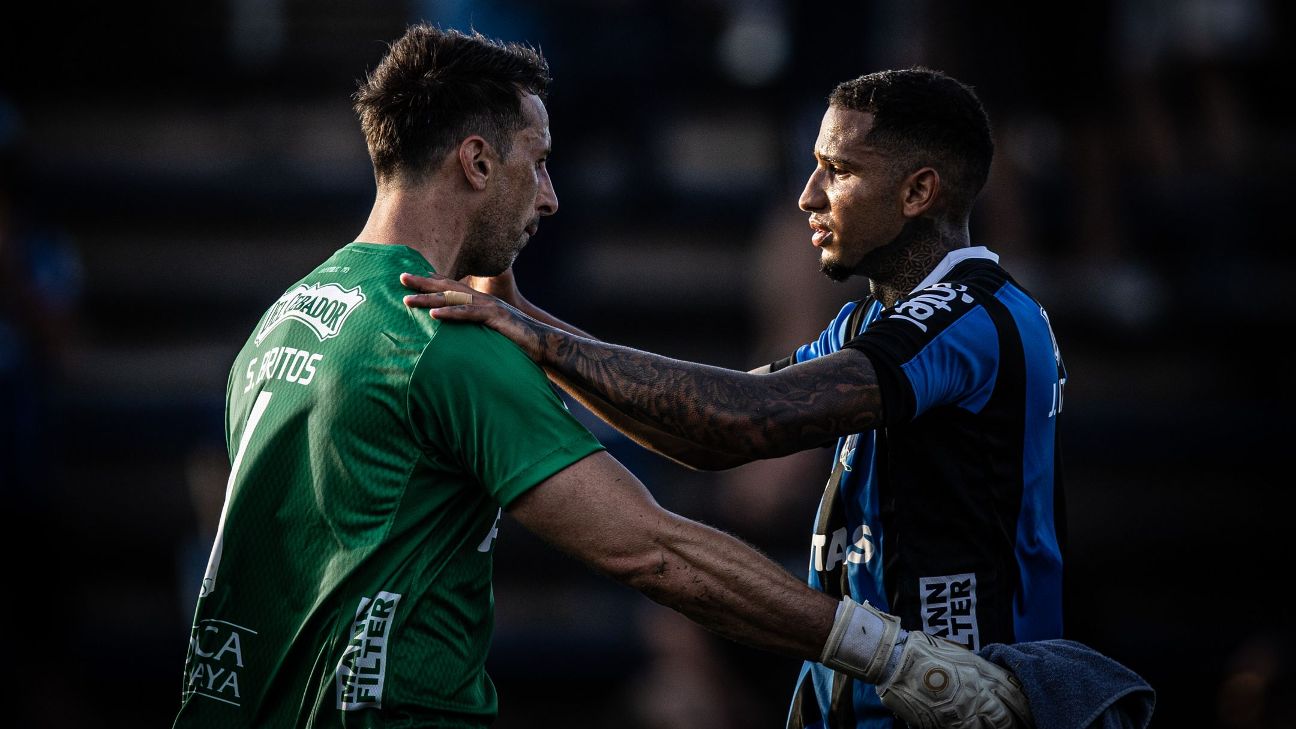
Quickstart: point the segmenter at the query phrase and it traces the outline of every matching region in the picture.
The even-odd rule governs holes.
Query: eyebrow
[[[830,164],[846,167],[854,167],[855,165],[849,160],[831,155],[824,154],[816,150],[814,155],[819,161]]]

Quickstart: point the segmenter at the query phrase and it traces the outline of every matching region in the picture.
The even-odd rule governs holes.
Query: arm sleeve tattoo
[[[678,360],[630,348],[578,337],[536,322],[530,322],[540,363],[601,397],[625,415],[706,447],[752,458],[771,458],[822,445],[836,437],[877,427],[883,420],[877,375],[867,354],[850,349],[762,376]]]

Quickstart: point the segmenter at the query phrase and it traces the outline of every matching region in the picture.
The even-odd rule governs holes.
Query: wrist
[[[823,650],[821,661],[824,665],[869,683],[878,684],[890,678],[898,664],[898,659],[908,633],[902,628],[898,617],[879,611],[867,602],[861,604],[844,597],[837,610],[833,627]]]

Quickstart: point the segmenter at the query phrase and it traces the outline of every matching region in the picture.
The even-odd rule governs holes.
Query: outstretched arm
[[[408,287],[425,293],[405,297],[408,305],[430,308],[437,319],[480,321],[512,340],[559,381],[598,398],[609,409],[636,422],[648,424],[667,435],[743,461],[780,456],[821,445],[836,437],[877,427],[881,422],[882,408],[876,373],[868,357],[856,350],[846,350],[770,374],[745,373],[670,358],[583,337],[538,321],[488,295],[477,294],[470,305],[446,306],[442,291],[469,289],[444,277],[421,277],[404,274],[401,281]]]
[[[913,726],[925,728],[981,726],[1014,729],[1031,726],[1029,708],[1014,677],[964,648],[900,628],[899,619],[849,599],[838,601],[812,589],[748,545],[728,535],[662,509],[629,471],[603,451],[569,466],[513,501],[508,510],[522,525],[560,549],[727,638],[773,652],[816,661],[874,685],[884,703]]]
[[[685,439],[666,433],[651,422],[639,421],[619,410],[596,392],[583,387],[553,368],[545,368],[549,378],[590,411],[626,436],[640,445],[687,467],[704,470],[720,470],[741,465],[753,459],[704,447]],[[475,290],[493,296],[533,320],[581,338],[595,340],[593,336],[538,307],[522,295],[511,268],[495,277],[468,277],[464,281]],[[411,281],[421,282],[428,280],[412,276]]]
[[[648,597],[679,612],[727,638],[786,655],[818,660],[831,628],[838,601],[816,591],[749,546],[728,534],[673,514],[658,505],[638,479],[604,451],[580,460],[518,498],[508,512],[530,531],[601,572],[644,593]]]
[[[537,323],[529,324],[536,347],[532,356],[545,367],[597,394],[613,408],[638,421],[651,423],[666,433],[709,448],[749,459],[776,457],[822,445],[836,437],[877,427],[881,418],[881,400],[873,365],[863,353],[848,350],[763,376],[668,358],[639,350],[576,337]]]

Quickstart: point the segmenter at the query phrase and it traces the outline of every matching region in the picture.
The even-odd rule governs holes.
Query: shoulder
[[[435,324],[434,332],[428,349],[440,357],[468,360],[491,359],[493,364],[509,364],[521,361],[530,363],[524,352],[504,336],[485,326],[474,322],[454,322],[433,320]]]
[[[445,380],[472,380],[476,389],[494,381],[500,387],[515,388],[530,384],[548,389],[547,379],[542,369],[528,358],[522,350],[502,335],[478,323],[434,321],[433,334],[424,347],[418,366],[417,376],[424,380],[430,377]]]

